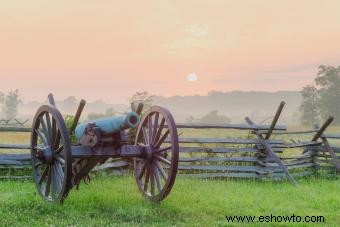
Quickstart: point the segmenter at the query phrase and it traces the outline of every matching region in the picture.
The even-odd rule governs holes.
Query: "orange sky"
[[[295,90],[312,81],[316,74],[318,64],[340,65],[340,1],[319,0],[261,1],[256,0],[242,1],[186,1],[131,1],[88,0],[76,1],[67,0],[49,1],[42,0],[22,1],[0,1],[0,91],[7,91],[19,88],[25,101],[37,99],[44,100],[48,92],[54,92],[59,99],[72,95],[90,100],[101,99],[109,102],[126,103],[129,97],[136,91],[146,90],[153,94],[168,96],[179,95],[205,94],[211,90],[229,91],[234,90]],[[194,71],[199,77],[198,82],[188,82],[185,77]]]

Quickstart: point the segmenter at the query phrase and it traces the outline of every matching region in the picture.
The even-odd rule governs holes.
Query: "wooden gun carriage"
[[[52,94],[48,95],[49,105],[44,105],[39,108],[33,120],[31,139],[31,153],[33,173],[33,177],[41,197],[50,202],[61,202],[65,199],[72,188],[78,187],[82,180],[88,180],[90,171],[97,165],[106,162],[109,158],[120,157],[133,159],[135,176],[138,187],[143,196],[154,202],[158,202],[162,200],[170,193],[176,177],[178,162],[178,136],[176,126],[173,118],[169,111],[159,106],[154,106],[144,113],[141,120],[139,116],[142,111],[143,105],[139,104],[135,112],[124,117],[107,119],[102,122],[95,122],[80,126],[80,144],[72,143],[70,137],[74,132],[85,104],[85,100],[82,100],[75,115],[73,123],[69,131],[66,127],[64,119],[57,108]],[[134,142],[131,141],[131,136],[126,129],[138,126]],[[114,124],[119,126],[105,131],[101,127],[106,124]]]

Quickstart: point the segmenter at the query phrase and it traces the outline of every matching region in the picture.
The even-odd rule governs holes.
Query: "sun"
[[[198,81],[198,77],[196,73],[189,73],[187,76],[187,81],[190,82],[194,82]]]

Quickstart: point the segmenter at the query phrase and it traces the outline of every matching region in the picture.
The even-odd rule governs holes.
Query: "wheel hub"
[[[53,153],[50,147],[46,147],[46,148],[39,150],[37,150],[37,157],[42,160],[47,164],[52,164],[53,160]]]
[[[151,145],[147,146],[145,150],[146,152],[145,151],[146,157],[147,162],[151,163],[150,162],[152,161],[153,155],[153,149]]]

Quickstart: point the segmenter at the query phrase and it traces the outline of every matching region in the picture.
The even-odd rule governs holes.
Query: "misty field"
[[[82,184],[79,190],[72,190],[63,205],[50,204],[42,200],[36,191],[34,183],[30,181],[23,182],[15,181],[0,181],[0,226],[103,226],[129,226],[133,225],[148,226],[167,226],[171,225],[186,226],[237,226],[243,224],[227,222],[226,216],[243,216],[247,215],[256,216],[264,215],[287,216],[296,215],[303,216],[324,216],[326,222],[318,225],[336,226],[340,221],[340,198],[339,194],[340,182],[337,178],[320,178],[314,177],[298,178],[299,185],[295,187],[286,181],[281,182],[267,181],[218,179],[204,180],[186,178],[181,176],[177,178],[175,185],[169,197],[160,204],[153,204],[142,198],[132,176],[110,177],[102,175],[96,175],[89,185]],[[238,137],[247,138],[254,136],[247,131],[225,130],[192,130],[186,129],[179,132],[182,137],[233,138]],[[0,133],[0,143],[29,143],[29,133]],[[291,149],[281,155],[292,155],[302,151],[298,149]],[[299,139],[308,141],[312,135],[301,135]],[[274,136],[283,139],[289,142],[290,136]],[[300,223],[299,226],[311,226],[311,223]],[[269,226],[276,226],[280,223],[265,223]],[[23,152],[17,151],[2,150],[3,153],[16,152]],[[284,226],[297,224],[295,223],[281,223]],[[336,128],[331,128],[330,132],[340,131]],[[255,223],[254,226],[263,226],[263,223]],[[293,130],[302,130],[300,127]]]

